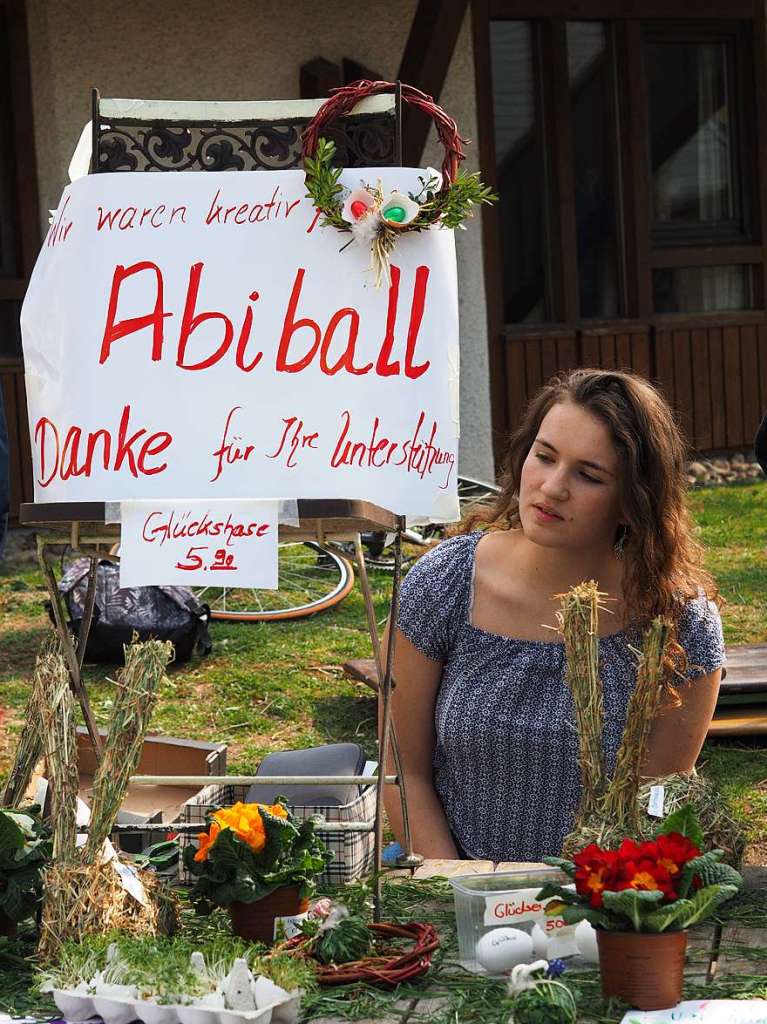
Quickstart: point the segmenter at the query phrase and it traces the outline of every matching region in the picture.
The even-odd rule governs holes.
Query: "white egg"
[[[548,937],[542,928],[536,923],[533,927],[531,933],[531,938],[533,943],[533,947],[536,957],[543,958],[547,958]]]
[[[530,935],[518,929],[507,927],[502,927],[488,932],[479,939],[476,946],[476,957],[481,966],[485,968],[490,974],[507,972],[517,964],[529,961],[533,955],[533,941]]]
[[[595,964],[599,962],[599,955],[596,931],[588,921],[584,920],[577,925],[574,935],[576,947],[580,955],[590,962]]]

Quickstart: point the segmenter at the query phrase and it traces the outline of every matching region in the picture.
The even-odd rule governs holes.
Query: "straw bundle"
[[[43,695],[45,679],[57,675],[62,656],[61,643],[56,633],[51,631],[46,638],[36,659],[31,692],[24,713],[24,723],[16,749],[13,763],[0,802],[0,806],[9,807],[17,807],[25,794],[35,767],[42,755],[44,746],[43,733],[42,711],[45,701]]]
[[[567,680],[573,692],[581,755],[582,799],[572,832],[566,837],[561,854],[568,857],[593,841],[606,848],[616,848],[626,835],[639,840],[654,838],[660,820],[647,812],[651,785],[664,786],[664,814],[669,814],[686,804],[692,804],[706,837],[706,849],[723,849],[726,862],[738,867],[745,848],[745,833],[727,811],[726,803],[708,780],[694,771],[688,774],[676,774],[653,780],[643,780],[640,773],[646,758],[651,727],[661,708],[663,693],[663,664],[670,633],[670,622],[660,617],[653,620],[645,634],[641,651],[633,651],[638,656],[637,681],[628,705],[626,723],[613,777],[608,783],[603,770],[597,776],[593,766],[603,763],[601,741],[603,722],[602,693],[593,641],[597,635],[598,593],[595,583],[582,584],[563,596],[559,618],[568,660]],[[598,737],[599,758],[595,750]]]
[[[61,805],[73,785],[75,807],[78,780],[74,745],[69,762],[65,759],[70,733],[74,744],[74,720],[57,688],[57,702],[51,701],[44,717],[49,738],[49,760],[54,797],[54,861],[45,874],[40,949],[42,956],[53,956],[61,942],[116,928],[136,934],[156,934],[159,928],[169,928],[175,915],[174,902],[164,893],[152,872],[139,873],[148,897],[144,905],[127,892],[111,862],[102,862],[103,850],[131,777],[137,765],[161,678],[174,650],[170,643],[152,640],[142,643],[135,642],[125,648],[125,666],[118,677],[117,690],[102,759],[94,780],[91,820],[87,844],[80,850],[75,850],[74,809],[71,825],[57,814],[57,791]],[[64,671],[70,703],[68,676]]]
[[[75,857],[76,838],[76,818],[79,781],[77,765],[75,708],[68,669],[60,647],[51,649],[44,662],[44,670],[40,672],[42,734],[48,768],[49,783],[51,794],[51,815],[54,825],[52,858],[67,864]]]
[[[672,623],[659,617],[653,620],[644,637],[642,651],[638,652],[637,681],[629,702],[622,742],[617,754],[615,770],[601,808],[601,817],[614,828],[629,835],[634,834],[639,826],[640,815],[637,797],[640,786],[641,769],[646,760],[650,731],[661,706],[663,691],[663,662]]]
[[[560,597],[561,609],[557,615],[560,631],[563,636],[567,662],[566,681],[572,692],[576,724],[579,740],[582,795],[577,821],[586,821],[596,813],[604,792],[605,778],[602,738],[603,708],[602,690],[599,674],[598,618],[601,597],[605,596],[593,580],[578,585]]]
[[[178,911],[175,898],[162,888],[153,872],[137,872],[147,893],[147,905],[141,904],[125,891],[111,861],[93,865],[52,863],[46,871],[44,881],[46,895],[40,929],[39,955],[44,958],[54,957],[62,942],[69,940],[80,941],[90,934],[104,934],[113,929],[136,935],[155,935],[159,932],[172,933],[177,923]]]
[[[156,640],[150,640],[143,643],[135,643],[125,648],[125,665],[118,676],[117,689],[102,758],[94,779],[91,815],[88,839],[84,852],[84,863],[93,864],[100,857],[104,842],[108,837],[132,775],[138,765],[145,736],[157,698],[157,690],[165,669],[173,655],[172,643]]]

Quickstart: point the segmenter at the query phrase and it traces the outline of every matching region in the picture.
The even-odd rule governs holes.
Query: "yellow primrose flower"
[[[261,806],[269,813],[283,819],[287,818],[287,813],[281,804],[267,805],[238,802],[228,808],[222,808],[213,815],[213,820],[223,828],[229,828],[256,853],[261,852],[266,844],[266,834],[260,811]]]

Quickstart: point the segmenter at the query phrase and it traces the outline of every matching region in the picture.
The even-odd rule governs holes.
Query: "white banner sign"
[[[277,524],[277,502],[229,501],[126,501],[121,504],[120,587],[152,585],[183,585],[188,586],[278,588]]]
[[[400,514],[455,518],[458,429],[458,315],[453,231],[433,229],[400,237],[391,258],[391,283],[375,289],[367,251],[343,233],[320,226],[299,170],[266,173],[100,174],[79,179],[66,189],[35,267],[21,314],[36,502],[173,498],[354,498],[370,500]],[[418,191],[420,171],[408,167],[343,172],[347,187],[381,178],[385,190]]]

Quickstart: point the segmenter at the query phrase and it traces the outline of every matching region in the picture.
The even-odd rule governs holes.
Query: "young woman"
[[[664,676],[667,699],[653,727],[644,775],[652,777],[693,769],[716,703],[724,651],[716,588],[703,568],[686,503],[685,448],[668,404],[647,381],[630,373],[581,369],[554,379],[536,394],[509,445],[501,494],[488,512],[470,516],[461,533],[441,543],[412,566],[403,582],[394,667],[393,713],[407,781],[408,802],[415,850],[427,857],[530,861],[557,854],[573,823],[580,796],[578,749],[570,692],[566,684],[564,648],[555,628],[560,595],[584,579],[596,579],[612,614],[600,613],[600,672],[604,694],[604,748],[608,771],[612,772],[636,675],[633,646],[641,642],[642,628],[658,613],[674,623]],[[395,833],[402,839],[397,792],[387,791],[387,811]]]

